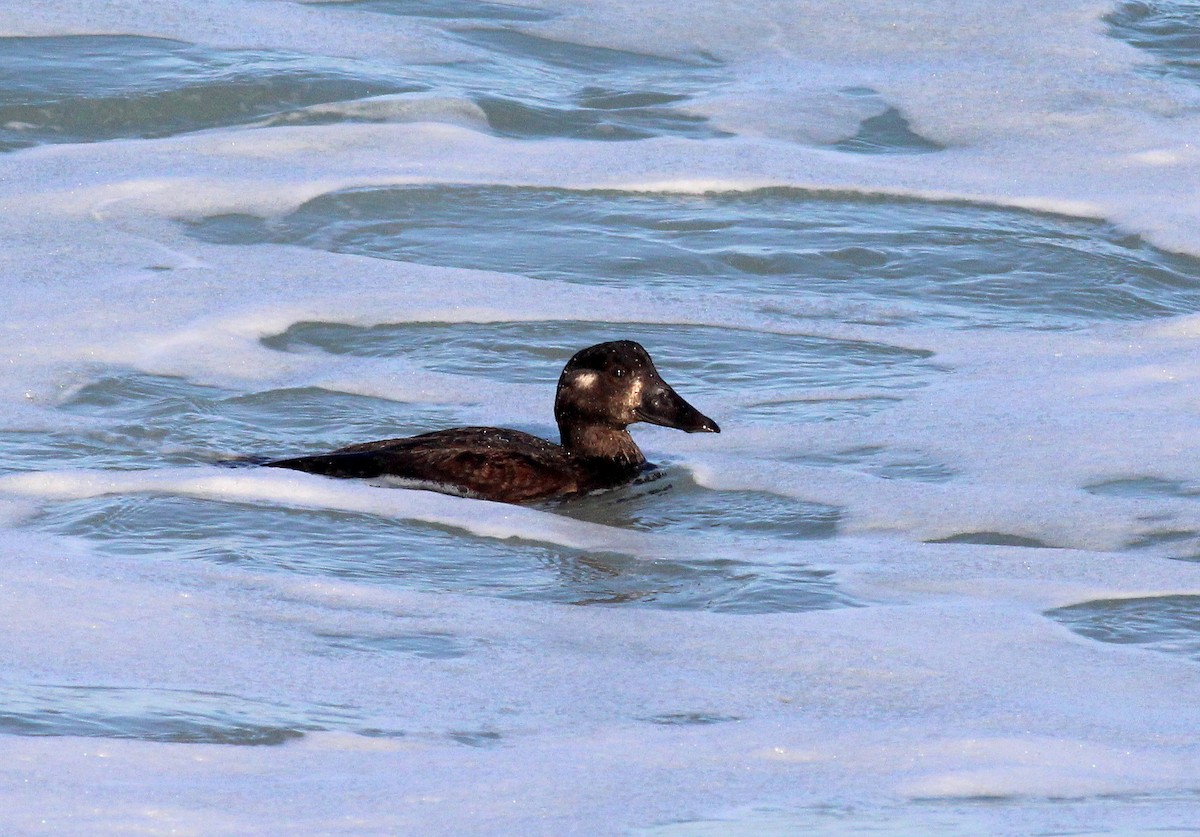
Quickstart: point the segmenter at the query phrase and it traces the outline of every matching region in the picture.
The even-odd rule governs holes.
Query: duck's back
[[[269,465],[337,477],[374,478],[392,476],[428,483],[443,490],[451,489],[486,499],[517,503],[575,494],[600,486],[606,476],[593,473],[582,462],[560,446],[521,431],[487,427],[467,427],[432,432],[411,437],[370,442],[342,448],[327,454],[275,461]]]

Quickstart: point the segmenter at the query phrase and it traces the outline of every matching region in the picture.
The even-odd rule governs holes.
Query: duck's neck
[[[563,446],[574,455],[584,458],[602,460],[624,468],[639,469],[645,464],[646,459],[626,429],[599,425],[567,426],[560,425],[560,432]]]

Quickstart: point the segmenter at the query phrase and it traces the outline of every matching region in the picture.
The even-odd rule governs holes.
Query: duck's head
[[[566,365],[559,380],[555,403],[555,416],[566,445],[577,428],[598,427],[622,430],[635,422],[645,422],[690,432],[721,432],[716,422],[702,414],[676,393],[660,376],[646,350],[635,341],[621,340],[594,345],[577,352]]]

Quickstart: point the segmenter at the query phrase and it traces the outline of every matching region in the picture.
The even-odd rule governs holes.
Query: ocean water
[[[1189,0],[1140,2],[670,3],[617,0],[216,0],[205,2],[0,4],[0,272],[4,313],[0,328],[0,830],[7,834],[1040,835],[1200,834],[1200,4]],[[227,464],[236,458],[291,455],[466,423],[508,426],[554,438],[553,384],[574,350],[616,337],[642,341],[669,383],[723,427],[720,436],[637,426],[633,434],[660,470],[639,484],[566,503],[514,507],[404,488]]]

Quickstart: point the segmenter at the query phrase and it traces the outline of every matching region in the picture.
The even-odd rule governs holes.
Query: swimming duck
[[[718,425],[679,396],[660,376],[646,350],[635,341],[623,340],[597,344],[577,352],[567,363],[558,381],[554,410],[561,437],[561,445],[517,430],[489,427],[454,428],[409,437],[356,444],[325,454],[272,461],[266,465],[343,478],[399,477],[419,483],[416,487],[509,503],[524,503],[572,496],[625,484],[650,466],[626,428],[640,421],[690,432],[720,432]]]

